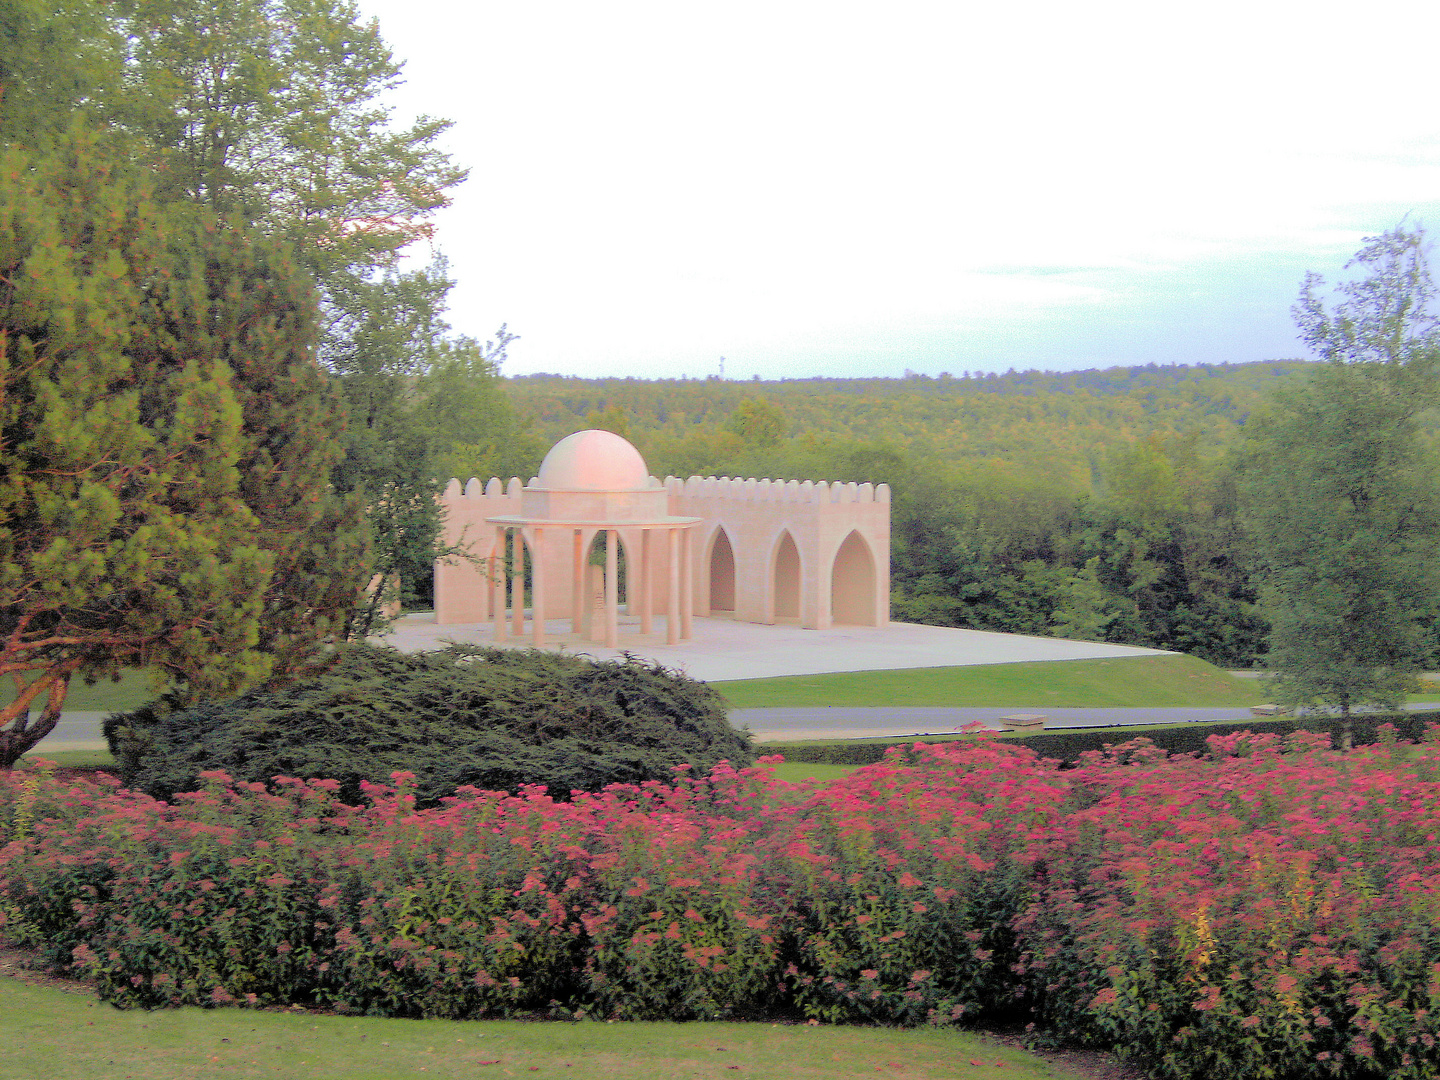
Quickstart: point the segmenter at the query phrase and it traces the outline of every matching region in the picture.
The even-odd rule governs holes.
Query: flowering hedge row
[[[744,1016],[795,1008],[818,1020],[919,1024],[1025,1019],[1062,1037],[1135,1051],[1165,1077],[1433,1077],[1440,1062],[1440,740],[1331,753],[1320,737],[1297,735],[1214,738],[1205,758],[1168,758],[1140,739],[1065,770],[993,739],[908,749],[826,788],[793,787],[752,768],[551,801],[538,787],[514,796],[463,790],[439,808],[416,811],[408,777],[368,790],[365,806],[342,805],[329,781],[283,783],[274,793],[215,774],[208,789],[166,805],[112,785],[66,784],[29,772],[0,781],[0,933],[40,945],[54,964],[85,969],[117,1005],[301,1002],[375,1014],[468,1017],[531,1011],[632,1018]]]

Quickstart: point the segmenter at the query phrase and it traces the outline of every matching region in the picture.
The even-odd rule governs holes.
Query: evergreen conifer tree
[[[266,678],[278,654],[290,668],[315,655],[364,580],[356,565],[365,553],[354,506],[340,504],[326,484],[339,452],[339,409],[314,361],[315,299],[304,277],[278,251],[190,204],[158,201],[148,171],[134,164],[109,136],[78,123],[41,150],[0,150],[0,639],[0,673],[15,682],[14,702],[0,710],[0,768],[6,768],[56,725],[72,677],[100,678],[128,665],[154,667],[186,697],[223,694]]]

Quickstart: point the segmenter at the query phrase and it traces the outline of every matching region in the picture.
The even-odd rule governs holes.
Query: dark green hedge
[[[283,688],[164,714],[158,704],[107,719],[104,731],[125,783],[161,799],[199,787],[199,772],[222,769],[236,779],[265,782],[278,775],[340,780],[344,799],[358,801],[362,781],[388,782],[392,771],[415,772],[421,803],[432,803],[463,785],[514,792],[523,784],[543,784],[553,798],[568,798],[572,790],[597,790],[608,784],[673,780],[675,765],[687,764],[704,773],[724,758],[739,768],[755,760],[748,736],[730,727],[722,698],[707,685],[640,659],[600,662],[560,653],[461,646],[416,655],[365,645],[347,649],[328,673]]]
[[[1339,745],[1340,722],[1337,718],[1282,718],[1270,719],[1258,718],[1246,721],[1138,730],[1120,727],[1051,730],[1041,734],[1006,738],[1036,751],[1040,756],[1074,764],[1087,751],[1099,750],[1142,736],[1172,754],[1204,752],[1208,736],[1253,731],[1286,735],[1298,730],[1330,733],[1334,747]],[[833,742],[767,743],[760,748],[766,753],[783,755],[788,762],[864,765],[881,761],[889,748],[947,740],[912,738],[905,739]],[[1440,723],[1440,711],[1369,715],[1351,718],[1354,745],[1364,745],[1378,741],[1378,728],[1386,722],[1395,725],[1399,739],[1418,742],[1424,738],[1427,725]]]

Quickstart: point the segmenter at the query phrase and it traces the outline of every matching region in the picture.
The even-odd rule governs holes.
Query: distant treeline
[[[681,475],[744,460],[736,458],[754,443],[732,415],[742,400],[769,401],[782,415],[786,440],[881,442],[899,451],[948,459],[1001,457],[1055,468],[1087,483],[1109,450],[1151,435],[1193,437],[1202,453],[1220,449],[1277,382],[1307,366],[1299,360],[1242,365],[1150,366],[1062,373],[1036,371],[894,379],[800,379],[776,381],[585,379],[540,375],[506,380],[516,410],[530,420],[546,445],[582,424],[602,419],[630,430],[655,471]]]
[[[1182,650],[1228,666],[1248,666],[1260,660],[1268,627],[1258,612],[1243,539],[1235,520],[1233,454],[1245,421],[1280,383],[1309,366],[1300,360],[1262,363],[1120,368],[1062,373],[1034,371],[894,379],[802,379],[775,381],[588,379],[543,375],[506,379],[505,388],[537,454],[571,431],[599,426],[634,441],[656,475],[722,475],[885,482],[893,488],[892,609],[897,620],[1143,644]]]

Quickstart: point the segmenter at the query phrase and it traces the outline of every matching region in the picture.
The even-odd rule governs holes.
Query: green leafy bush
[[[347,649],[328,673],[278,690],[252,692],[230,700],[167,713],[157,704],[108,719],[104,731],[126,784],[162,800],[201,787],[200,773],[220,769],[238,780],[268,782],[277,776],[338,779],[342,798],[358,802],[365,781],[384,782],[396,771],[414,772],[419,803],[430,806],[462,785],[513,792],[528,784],[542,784],[553,798],[565,799],[575,790],[597,791],[609,784],[670,780],[677,764],[707,772],[721,759],[743,768],[755,760],[747,735],[730,728],[722,698],[706,685],[657,665],[633,659],[600,662],[556,653],[461,646],[416,655],[368,646]]]

